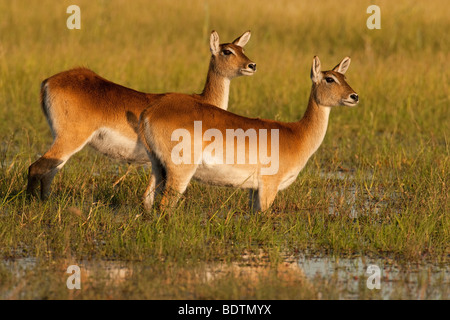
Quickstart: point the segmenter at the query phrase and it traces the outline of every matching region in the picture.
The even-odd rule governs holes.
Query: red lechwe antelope
[[[145,144],[152,164],[152,171],[148,187],[144,195],[144,206],[148,211],[152,207],[156,194],[162,193],[161,210],[176,203],[192,178],[208,184],[223,186],[229,186],[250,189],[250,204],[254,210],[267,210],[271,205],[278,191],[287,188],[296,178],[311,156],[320,146],[326,133],[331,107],[343,105],[354,106],[358,104],[358,95],[347,83],[344,75],[350,64],[350,58],[346,57],[332,71],[322,71],[319,57],[314,57],[311,73],[312,87],[307,109],[302,119],[297,122],[286,123],[277,121],[243,117],[201,102],[192,98],[180,99],[168,97],[155,102],[141,114],[139,125],[140,140]],[[263,158],[261,151],[263,147],[268,149],[271,157],[279,162],[270,165],[276,169],[268,174],[262,174],[263,169],[267,169],[267,157]],[[185,132],[183,139],[188,139],[186,145],[195,147],[187,150],[179,148],[180,135],[174,136],[173,132]],[[174,154],[183,154],[183,159],[192,159],[192,161],[173,161]],[[245,152],[245,161],[236,162],[235,155],[239,156],[239,152]],[[244,142],[244,147],[235,145],[235,138]],[[222,151],[231,152],[231,159]],[[234,135],[229,138],[228,134],[230,129]],[[268,131],[272,133],[263,137]],[[239,129],[241,134],[235,135]],[[254,155],[259,155],[256,161]]]
[[[149,94],[133,90],[114,83],[102,78],[92,71],[84,68],[74,69],[57,74],[44,81],[41,86],[41,104],[54,138],[53,143],[48,151],[29,167],[27,192],[33,195],[40,181],[41,189],[41,198],[46,198],[50,192],[50,185],[55,175],[63,166],[71,156],[87,145],[112,158],[123,160],[132,163],[142,164],[150,162],[146,152],[138,138],[138,118],[151,102],[168,95],[173,95],[174,100],[184,101],[189,97],[199,102],[211,104],[223,109],[227,109],[229,92],[230,80],[237,76],[252,75],[256,70],[256,64],[249,59],[244,53],[243,48],[250,38],[250,31],[245,32],[231,43],[219,44],[219,36],[214,30],[210,37],[210,49],[212,54],[204,90],[201,94],[185,95],[176,93],[162,94]]]

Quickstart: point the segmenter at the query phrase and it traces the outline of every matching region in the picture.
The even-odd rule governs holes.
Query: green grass
[[[426,262],[448,268],[449,246],[449,82],[446,70],[450,56],[449,19],[445,0],[422,3],[378,1],[382,14],[382,30],[368,30],[366,8],[372,3],[361,1],[321,1],[316,5],[298,1],[276,1],[262,4],[252,0],[227,2],[217,1],[129,1],[97,1],[78,1],[82,16],[82,30],[72,32],[65,27],[67,2],[42,1],[38,2],[14,1],[0,4],[0,213],[0,298],[180,298],[189,299],[212,298],[232,299],[249,298],[330,298],[349,297],[340,277],[309,280],[300,274],[285,273],[282,268],[287,256],[296,256],[307,251],[312,255],[339,257],[373,257],[389,259],[399,264]],[[51,199],[45,202],[24,195],[28,167],[52,142],[50,131],[39,105],[39,85],[42,80],[59,71],[80,65],[87,66],[110,80],[146,92],[200,92],[204,83],[209,60],[208,39],[211,29],[218,31],[222,41],[230,41],[248,29],[253,31],[245,53],[259,65],[255,77],[232,80],[229,111],[247,116],[292,121],[299,119],[305,110],[310,88],[309,72],[314,54],[319,56],[324,68],[331,68],[348,55],[353,59],[347,75],[349,83],[359,94],[361,101],[357,108],[337,108],[332,111],[327,135],[322,145],[292,186],[278,194],[271,213],[249,214],[246,191],[192,184],[171,219],[160,219],[155,213],[144,214],[140,201],[148,180],[148,168],[131,166],[130,172],[122,182],[112,186],[128,170],[128,166],[108,159],[87,148],[73,157],[55,178]],[[81,292],[71,291],[65,287],[67,265],[91,261],[95,275],[106,269],[109,261],[124,262],[134,272],[124,281],[114,284],[96,276],[83,278]],[[262,257],[253,259],[265,268],[253,279],[233,269],[224,276],[207,283],[203,278],[206,270],[216,265],[247,265],[246,255],[258,257],[262,251]],[[19,275],[11,271],[11,261],[36,258],[35,266]],[[405,279],[387,298],[417,298],[417,292],[407,291]],[[365,289],[362,279],[355,298],[379,298],[383,296]],[[447,279],[434,284],[443,299],[449,297],[444,289]],[[424,291],[429,282],[418,281]]]

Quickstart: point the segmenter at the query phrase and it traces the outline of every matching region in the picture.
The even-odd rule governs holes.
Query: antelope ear
[[[349,67],[351,62],[351,60],[349,57],[345,57],[337,66],[333,68],[333,71],[338,72],[342,74],[346,74],[345,73]]]
[[[211,33],[210,38],[210,50],[213,55],[217,55],[220,51],[219,36],[217,32],[213,30]]]
[[[238,46],[243,47],[246,45],[249,40],[251,36],[251,32],[249,31],[247,31],[239,37],[235,39],[232,43]]]
[[[315,56],[313,60],[313,62],[311,70],[311,80],[315,83],[317,83],[322,79],[321,64],[319,59],[318,56]]]

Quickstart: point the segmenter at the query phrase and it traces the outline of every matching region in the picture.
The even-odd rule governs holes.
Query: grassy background
[[[429,261],[448,266],[449,248],[449,82],[447,69],[450,58],[449,14],[446,1],[376,1],[381,9],[381,30],[368,30],[366,25],[368,1],[319,1],[313,5],[306,1],[287,0],[264,2],[254,0],[236,1],[76,1],[81,8],[82,30],[68,30],[66,9],[73,1],[16,1],[0,2],[0,255],[4,261],[32,257],[38,264],[19,278],[0,262],[0,290],[5,297],[32,298],[122,298],[135,289],[147,298],[316,298],[319,291],[324,298],[336,298],[345,288],[327,285],[327,280],[307,284],[302,276],[286,275],[281,268],[287,257],[306,250],[315,254],[338,256],[390,257],[399,263]],[[124,181],[113,187],[114,182],[127,171],[128,166],[108,159],[86,148],[72,158],[54,180],[52,199],[46,202],[24,197],[27,168],[53,141],[39,104],[39,85],[42,80],[57,72],[76,66],[86,66],[112,81],[146,92],[200,92],[205,80],[209,57],[209,35],[212,28],[218,31],[222,42],[230,41],[250,28],[252,35],[245,52],[259,66],[256,76],[232,80],[229,110],[242,115],[290,121],[298,120],[305,110],[311,85],[309,75],[313,55],[319,55],[324,68],[331,68],[348,55],[353,59],[347,75],[349,83],[359,94],[361,101],[357,108],[337,108],[332,111],[327,135],[323,144],[291,187],[277,195],[273,212],[261,215],[248,215],[247,192],[192,184],[174,218],[161,222],[156,215],[142,215],[140,200],[148,180],[148,168],[131,167],[131,172]],[[90,288],[75,296],[64,287],[52,287],[53,278],[67,279],[62,266],[90,260],[132,262],[133,276],[116,290],[106,283],[92,282]],[[207,285],[196,275],[213,263],[247,263],[243,257],[261,253],[264,258],[252,258],[253,262],[265,265],[269,271],[257,274],[265,280],[252,282],[237,271]],[[358,298],[380,297],[362,288]]]

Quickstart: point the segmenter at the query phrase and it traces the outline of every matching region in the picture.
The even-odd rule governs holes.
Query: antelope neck
[[[299,134],[304,137],[301,142],[302,146],[300,152],[307,153],[302,155],[310,156],[318,149],[322,142],[325,136],[327,129],[329,116],[331,107],[323,106],[318,104],[311,93],[307,109],[304,115],[301,120],[296,123]]]
[[[226,110],[228,107],[229,93],[230,83],[230,79],[219,75],[214,71],[213,71],[211,67],[208,73],[207,78],[204,89],[201,95],[205,102],[216,106],[222,109]]]

